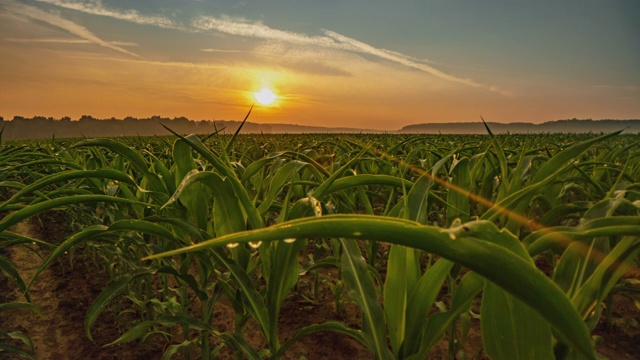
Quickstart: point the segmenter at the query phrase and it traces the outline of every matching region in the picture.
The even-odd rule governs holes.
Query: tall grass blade
[[[227,144],[225,148],[225,153],[228,154],[231,150],[234,144],[236,138],[239,133],[247,120],[255,104],[252,104],[247,114],[239,126],[230,140]]]

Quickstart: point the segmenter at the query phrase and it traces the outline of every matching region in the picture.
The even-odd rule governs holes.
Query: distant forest
[[[640,133],[640,119],[617,120],[609,119],[598,120],[586,119],[572,119],[550,121],[538,124],[528,123],[497,123],[493,122],[487,123],[493,133],[600,133],[605,133],[622,130],[627,134],[634,133]],[[404,133],[428,133],[435,134],[439,133],[448,134],[472,134],[487,133],[484,125],[480,122],[472,123],[430,123],[410,125],[402,128],[399,132]]]
[[[0,116],[0,129],[3,139],[8,140],[53,138],[146,136],[171,134],[161,125],[164,125],[178,133],[185,134],[195,133],[208,134],[218,131],[229,134],[236,131],[241,122],[230,120],[217,121],[209,120],[194,121],[183,117],[170,119],[157,116],[141,119],[130,117],[123,119],[97,119],[84,114],[77,120],[66,117],[59,119],[38,116],[33,118],[15,117],[11,120],[5,120]],[[401,133],[450,134],[485,134],[486,130],[481,122],[465,123],[430,123],[410,125],[395,131],[383,131],[367,129],[293,125],[289,124],[262,124],[247,122],[242,129],[242,133]],[[624,129],[626,133],[640,133],[640,120],[591,120],[570,119],[545,122],[540,124],[524,123],[488,123],[493,133],[593,133],[610,132]]]
[[[113,118],[107,119],[97,119],[87,115],[83,115],[77,120],[66,117],[59,119],[39,116],[31,118],[17,116],[10,120],[5,120],[0,116],[0,130],[3,131],[2,138],[8,140],[49,138],[106,137],[170,135],[163,125],[180,134],[210,134],[218,131],[222,133],[233,134],[240,125],[241,121],[225,120],[220,121],[206,120],[195,121],[182,117],[172,119],[155,116],[140,119],[131,117],[120,119]],[[246,122],[242,129],[242,133],[351,133],[364,132],[360,129],[350,128],[333,128],[279,124],[261,124]]]

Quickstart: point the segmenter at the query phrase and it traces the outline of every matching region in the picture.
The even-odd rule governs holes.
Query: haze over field
[[[556,119],[584,118],[603,119],[634,119],[640,117],[640,6],[637,0],[610,1],[516,2],[510,1],[468,2],[414,1],[242,1],[225,3],[193,0],[175,1],[148,1],[0,0],[0,115],[9,120],[15,116],[74,117],[86,114],[99,118],[149,117],[153,115],[199,119],[241,119],[254,101],[254,93],[274,92],[274,104],[257,106],[249,119],[258,124],[293,123],[306,126],[339,127],[394,130],[416,123],[477,122],[481,114],[487,121],[540,123]]]

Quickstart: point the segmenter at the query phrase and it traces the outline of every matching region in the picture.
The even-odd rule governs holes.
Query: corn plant
[[[0,159],[6,159],[1,188],[12,189],[0,205],[0,210],[13,211],[0,221],[2,239],[16,239],[7,227],[42,212],[61,208],[85,221],[80,229],[56,246],[38,271],[66,252],[83,246],[102,262],[113,279],[88,310],[85,326],[88,338],[99,314],[110,306],[139,316],[112,345],[158,335],[168,342],[164,356],[214,357],[222,344],[232,349],[236,357],[279,359],[299,339],[319,331],[337,331],[352,337],[371,349],[379,359],[423,359],[443,336],[448,333],[450,356],[459,348],[458,325],[465,327],[474,298],[481,296],[480,316],[485,351],[491,358],[594,358],[590,333],[599,319],[603,302],[638,256],[638,153],[634,139],[614,134],[599,136],[495,136],[488,130],[488,136],[346,135],[342,137],[270,135],[251,136],[214,134],[202,137],[174,134],[174,138],[89,139],[73,143],[55,142],[0,151]],[[306,326],[284,343],[279,338],[278,320],[284,300],[295,287],[301,273],[329,266],[337,268],[336,299],[344,292],[364,312],[359,330],[334,321]],[[235,329],[220,331],[214,327],[213,308],[223,298],[235,311]],[[254,349],[241,333],[250,318],[256,320],[267,346]],[[301,269],[299,256],[309,243],[326,250],[313,263]],[[445,288],[450,298],[438,313],[430,311]],[[552,263],[551,278],[534,266],[541,257]],[[380,252],[383,241],[391,244],[387,252]]]

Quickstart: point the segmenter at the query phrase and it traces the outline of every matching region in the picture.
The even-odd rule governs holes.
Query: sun
[[[277,97],[271,90],[265,87],[258,92],[254,92],[254,96],[258,103],[262,104],[263,105],[269,105],[273,103]]]

